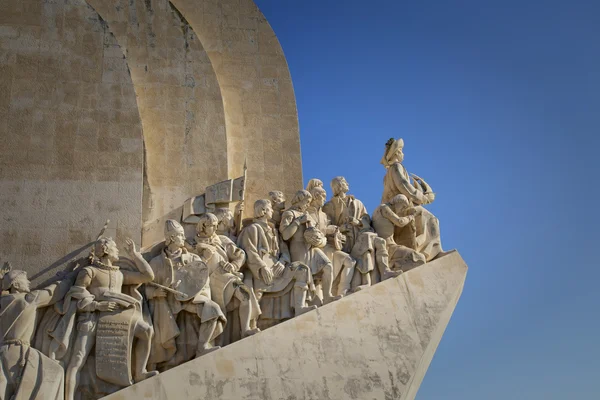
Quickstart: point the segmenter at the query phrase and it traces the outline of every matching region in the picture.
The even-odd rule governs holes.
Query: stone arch
[[[72,257],[76,257],[86,244],[94,239],[108,217],[112,221],[106,233],[121,242],[128,236],[140,241],[142,188],[140,184],[143,176],[143,143],[141,126],[133,84],[122,52],[105,23],[84,0],[61,2],[29,1],[26,10],[11,0],[0,13],[0,134],[4,143],[0,148],[0,231],[3,241],[0,251],[0,258],[14,263],[15,267],[27,269],[30,277],[38,282],[52,275]]]
[[[180,219],[181,214],[180,207],[187,198],[203,192],[206,186],[227,178],[227,140],[221,91],[210,61],[194,31],[174,6],[168,0],[135,1],[87,0],[105,20],[121,45],[127,60],[136,91],[142,122],[145,148],[142,243],[146,245],[161,240],[164,222],[168,218]]]
[[[269,190],[278,189],[290,196],[303,186],[297,109],[291,77],[283,51],[272,29],[256,5],[252,0],[170,0],[188,21],[202,42],[215,71],[222,92],[227,131],[229,176],[236,176],[241,173],[245,158],[248,157],[248,197],[250,202],[266,196]]]

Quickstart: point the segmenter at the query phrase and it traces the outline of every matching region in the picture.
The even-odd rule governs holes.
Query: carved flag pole
[[[242,187],[241,200],[242,204],[244,203],[245,199],[246,184],[247,176],[247,157],[245,157],[243,169],[243,183]],[[240,232],[242,227],[243,211],[240,211],[236,216],[236,233],[238,236]]]

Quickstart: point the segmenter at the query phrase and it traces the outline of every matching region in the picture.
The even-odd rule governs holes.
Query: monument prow
[[[107,396],[105,400],[187,398],[201,398],[214,400],[237,399],[354,399],[413,399],[416,394],[461,294],[466,276],[467,266],[457,251],[451,251],[421,266],[280,324],[174,368],[159,375]]]

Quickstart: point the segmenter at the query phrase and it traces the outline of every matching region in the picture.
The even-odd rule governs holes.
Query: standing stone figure
[[[292,294],[292,300],[290,305],[296,316],[316,308],[315,306],[307,306],[306,301],[308,288],[312,282],[310,270],[306,265],[300,262],[292,263],[287,244],[281,240],[278,232],[270,221],[273,214],[270,200],[262,199],[254,202],[254,219],[252,223],[244,228],[240,234],[237,244],[246,252],[247,258],[246,265],[251,273],[246,278],[246,282],[251,282],[258,299],[261,300],[264,294],[268,294],[271,300]],[[268,307],[269,314],[265,315],[266,311],[261,302],[262,316],[268,319],[278,320],[277,307]]]
[[[325,235],[312,225],[312,221],[307,212],[308,207],[312,201],[312,197],[310,193],[304,190],[299,190],[292,200],[292,206],[283,213],[281,223],[279,229],[283,240],[288,241],[292,262],[302,262],[310,267],[313,278],[322,280],[323,298],[323,303],[326,304],[342,297],[332,295],[332,288],[334,279],[333,270],[333,266],[330,260],[320,248],[326,245],[326,240]]]
[[[223,345],[236,339],[241,335],[241,338],[252,335],[260,331],[256,324],[261,311],[258,301],[251,287],[246,286],[243,281],[243,275],[240,271],[245,261],[245,252],[227,237],[217,235],[216,231],[218,223],[217,217],[209,212],[200,217],[197,227],[197,233],[193,246],[194,250],[209,267],[211,295],[213,300],[220,306],[222,311],[228,316],[228,325],[233,323],[231,316],[226,313],[239,312],[239,328],[234,332],[228,332],[231,338],[222,340]]]
[[[322,249],[325,254],[332,263],[333,267],[334,284],[332,290],[332,294],[345,296],[350,292],[354,269],[356,262],[350,255],[343,251],[343,235],[337,226],[330,224],[328,216],[321,210],[325,203],[327,194],[321,183],[321,185],[312,186],[310,192],[312,196],[312,200],[307,210],[307,212],[314,226],[322,232],[327,237],[327,243]],[[314,182],[315,178],[308,183]]]
[[[0,277],[2,294],[0,300],[0,399],[16,399],[55,400],[64,399],[64,370],[58,362],[47,357],[38,350],[32,347],[30,343],[36,327],[37,309],[52,305],[64,297],[74,281],[70,276],[60,282],[38,290],[30,291],[30,284],[25,271],[11,269],[7,262],[0,272]]]
[[[273,210],[273,216],[271,221],[274,225],[276,229],[279,229],[282,214],[285,209],[285,203],[286,199],[282,191],[270,191],[269,196]]]
[[[364,204],[353,196],[346,193],[349,191],[349,186],[344,177],[339,176],[330,181],[334,196],[324,205],[323,210],[329,218],[332,224],[340,227],[340,231],[345,235],[344,251],[348,253],[352,251],[360,225],[360,217],[364,214],[368,213]]]
[[[427,183],[421,178],[413,174],[412,180],[402,163],[404,159],[403,149],[404,143],[402,139],[395,140],[391,137],[386,144],[384,153],[381,162],[386,167],[386,174],[384,180],[384,188],[381,204],[390,202],[395,195],[404,194],[416,210],[415,223],[417,242],[417,251],[425,256],[426,260],[430,261],[442,252],[439,225],[438,219],[422,206],[434,201],[435,195]],[[410,247],[410,237],[403,237],[397,228],[394,241],[398,244]]]
[[[398,270],[407,271],[417,266],[425,263],[425,257],[416,251],[417,246],[416,229],[414,219],[416,211],[411,205],[405,195],[399,194],[392,198],[391,202],[380,205],[376,208],[373,214],[373,226],[378,235],[386,241],[391,269]],[[401,231],[401,235],[405,237],[410,237],[410,246],[405,246],[397,244],[394,240],[394,235],[395,229],[407,230],[406,234]]]
[[[154,322],[154,333],[149,365],[159,365],[160,369],[170,368],[219,348],[210,344],[223,330],[226,319],[219,305],[211,300],[210,283],[208,267],[198,256],[189,252],[185,247],[185,236],[183,227],[176,220],[167,220],[165,224],[165,246],[161,253],[149,262],[154,274],[154,282],[167,288],[176,289],[180,294],[155,285],[146,285],[146,295],[149,300],[150,311]]]
[[[71,352],[71,356],[66,368],[65,379],[65,399],[74,400],[76,390],[79,385],[80,372],[97,340],[96,333],[99,320],[102,316],[124,314],[129,308],[133,310],[132,316],[124,318],[122,322],[133,326],[133,334],[137,340],[134,358],[131,353],[122,355],[130,360],[135,358],[134,373],[134,381],[138,382],[157,374],[157,371],[147,372],[146,365],[150,354],[151,346],[152,328],[142,317],[140,300],[122,293],[122,285],[137,285],[150,282],[155,278],[150,266],[136,249],[133,241],[128,238],[126,250],[132,258],[138,271],[121,270],[112,263],[119,261],[119,254],[116,244],[111,238],[101,237],[95,243],[89,266],[83,268],[78,274],[74,285],[66,295],[64,309],[68,310],[63,318],[64,323],[58,326],[53,336],[61,342],[63,350],[69,347],[70,335],[75,327],[76,335]],[[103,354],[96,354],[97,367],[99,358],[108,356]],[[116,376],[121,382],[129,378]],[[52,353],[56,355],[56,348]]]

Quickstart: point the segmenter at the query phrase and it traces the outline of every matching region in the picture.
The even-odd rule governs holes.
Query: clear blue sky
[[[428,180],[439,196],[429,208],[440,220],[444,248],[457,248],[470,267],[464,292],[417,396],[418,400],[441,399],[479,400],[600,399],[600,263],[593,253],[599,245],[597,204],[599,200],[597,154],[600,149],[600,1],[409,1],[255,0],[281,41],[291,71],[298,105],[305,181],[316,176],[327,182],[335,175],[345,175],[353,192],[372,211],[380,201],[384,169],[379,163],[385,141],[390,137],[405,138],[405,167]]]

